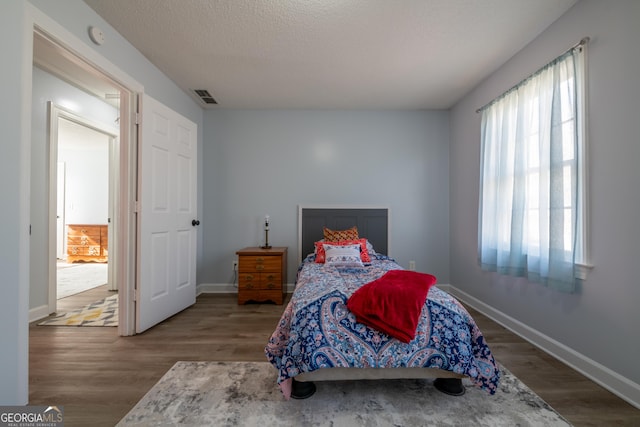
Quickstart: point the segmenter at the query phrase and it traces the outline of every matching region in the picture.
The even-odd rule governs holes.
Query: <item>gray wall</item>
[[[578,3],[527,47],[456,105],[451,114],[450,178],[451,187],[451,284],[487,304],[635,382],[640,384],[640,372],[638,368],[640,311],[638,307],[640,296],[636,267],[640,238],[640,229],[638,225],[640,173],[637,163],[640,158],[640,83],[640,1],[583,1]],[[566,295],[550,291],[541,285],[481,272],[476,263],[479,159],[480,147],[480,115],[474,111],[585,36],[591,37],[588,53],[588,93],[590,104],[588,109],[590,246],[594,267],[581,289],[576,294]]]
[[[0,107],[0,128],[2,132],[0,147],[0,197],[3,206],[0,210],[0,264],[2,297],[0,301],[0,387],[0,405],[23,405],[28,403],[28,265],[29,260],[28,231],[29,207],[28,203],[29,181],[28,173],[29,157],[28,132],[21,122],[28,122],[30,74],[24,70],[30,66],[23,53],[28,44],[23,30],[26,9],[22,0],[5,0],[0,7],[0,52],[2,52],[3,64],[0,68],[0,87],[5,100]]]
[[[387,206],[391,209],[390,254],[405,268],[410,260],[415,260],[417,270],[430,272],[438,277],[440,284],[449,281],[448,232],[449,222],[448,195],[448,113],[437,111],[372,112],[368,111],[209,111],[205,113],[204,172],[205,185],[203,226],[204,236],[200,283],[229,283],[233,280],[232,261],[237,250],[243,247],[262,244],[264,238],[261,226],[265,213],[271,216],[270,244],[289,247],[289,283],[294,283],[297,264],[297,208],[298,204],[363,205]]]

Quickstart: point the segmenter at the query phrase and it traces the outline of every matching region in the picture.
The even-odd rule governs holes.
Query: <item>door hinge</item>
[[[135,114],[134,112],[134,121],[136,125],[139,125],[140,123],[139,118],[140,120],[140,115],[137,111]]]
[[[137,288],[134,288],[132,293],[133,295],[133,300],[135,303],[138,299],[138,292]]]
[[[139,213],[140,211],[140,203],[139,201],[135,201],[134,204],[134,213]]]

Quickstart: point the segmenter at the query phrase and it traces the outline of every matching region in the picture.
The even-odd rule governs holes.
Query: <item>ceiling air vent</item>
[[[213,105],[218,104],[217,102],[212,96],[208,90],[202,89],[193,89],[193,91],[201,101],[203,104],[208,105]]]

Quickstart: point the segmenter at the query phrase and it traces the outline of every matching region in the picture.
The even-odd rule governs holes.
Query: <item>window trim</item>
[[[589,203],[589,189],[588,158],[589,146],[587,122],[586,118],[588,110],[587,61],[588,50],[585,45],[580,47],[582,54],[577,56],[577,68],[576,77],[578,81],[578,89],[576,94],[577,98],[578,122],[577,130],[578,134],[578,172],[579,176],[578,183],[579,187],[577,192],[581,195],[580,208],[582,213],[578,217],[579,224],[580,256],[575,262],[576,270],[575,277],[581,280],[585,280],[588,274],[594,267],[591,261],[591,251]]]
[[[574,263],[575,269],[574,278],[581,280],[586,280],[587,276],[595,266],[591,263],[590,241],[589,197],[588,164],[588,136],[586,114],[588,105],[586,56],[588,51],[584,46],[580,46],[581,55],[576,56],[576,72],[577,88],[576,92],[577,112],[577,141],[577,160],[576,165],[577,169],[578,187],[577,191],[580,196],[580,200],[577,208],[579,209],[577,233],[577,256]]]

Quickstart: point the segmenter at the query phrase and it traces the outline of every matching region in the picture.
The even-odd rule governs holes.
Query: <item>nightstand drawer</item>
[[[260,275],[256,274],[240,273],[238,277],[238,285],[239,289],[259,289],[260,279]]]
[[[243,273],[241,272],[238,277],[238,284],[240,289],[257,289],[274,290],[282,288],[282,276],[280,272],[256,273]]]
[[[283,284],[281,273],[277,272],[278,273],[263,273],[261,276],[261,280],[260,289],[273,290],[282,289],[282,282]]]
[[[282,262],[281,257],[277,256],[242,256],[239,260],[239,271],[274,272],[278,272],[281,270]]]

